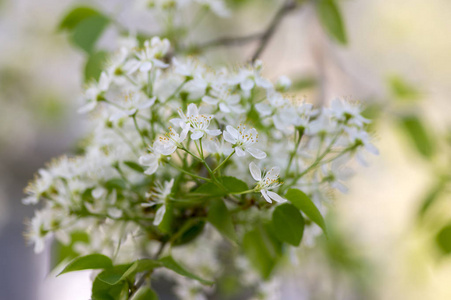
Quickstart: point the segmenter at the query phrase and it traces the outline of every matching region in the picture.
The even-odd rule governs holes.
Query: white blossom
[[[272,199],[273,200],[280,203],[287,201],[276,193],[270,190],[278,187],[282,184],[279,180],[280,168],[276,167],[271,168],[268,172],[262,172],[261,170],[255,163],[251,162],[249,165],[249,169],[252,176],[257,182],[256,190],[259,190],[265,199],[268,203],[272,203]]]

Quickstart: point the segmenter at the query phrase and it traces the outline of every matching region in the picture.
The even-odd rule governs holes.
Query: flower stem
[[[213,173],[217,173],[215,172],[218,171],[230,158],[235,152],[235,150],[233,150],[233,152],[220,163],[213,171]]]

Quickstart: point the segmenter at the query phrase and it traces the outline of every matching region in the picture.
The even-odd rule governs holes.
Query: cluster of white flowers
[[[144,255],[151,256],[157,242],[166,243],[164,225],[166,216],[171,213],[173,218],[180,221],[206,215],[196,189],[206,184],[214,184],[219,191],[224,188],[220,178],[230,176],[245,182],[250,189],[230,194],[233,206],[244,201],[243,210],[257,206],[269,209],[285,201],[284,194],[289,188],[298,188],[310,195],[319,207],[330,189],[346,190],[341,180],[346,178],[345,165],[354,155],[363,162],[363,151],[378,153],[364,127],[369,121],[361,116],[359,107],[339,99],[333,100],[330,108],[314,108],[312,104],[285,94],[292,82],[286,77],[281,77],[276,84],[262,77],[262,66],[260,62],[235,70],[210,68],[194,58],[169,58],[170,45],[167,40],[154,37],[140,48],[137,43],[127,43],[111,59],[98,81],[91,84],[86,91],[81,112],[93,114],[92,131],[82,155],[70,158],[64,157],[53,162],[45,169],[40,170],[35,180],[29,185],[24,203],[31,204],[43,203],[43,208],[37,211],[31,222],[28,235],[37,252],[44,250],[44,240],[52,235],[63,244],[75,243],[74,247],[80,254],[101,253],[115,258],[115,262],[130,261]],[[89,233],[89,241],[71,241],[75,232]],[[219,239],[207,239],[201,245],[214,250]],[[198,264],[213,264],[206,255]],[[213,6],[222,1],[197,1]],[[180,294],[189,293],[181,287]],[[157,1],[178,3],[184,1]]]

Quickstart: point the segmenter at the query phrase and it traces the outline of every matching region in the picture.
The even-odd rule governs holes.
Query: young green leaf
[[[442,252],[443,254],[447,255],[451,254],[451,224],[448,224],[440,230],[436,236],[436,242],[439,248]]]
[[[212,281],[205,280],[199,277],[188,271],[180,265],[170,256],[165,256],[167,257],[162,258],[159,260],[162,264],[165,267],[181,275],[189,278],[194,279],[202,283],[207,285],[211,285],[215,283]]]
[[[297,189],[291,189],[286,193],[285,198],[288,200],[295,206],[303,212],[310,220],[314,222],[323,229],[323,232],[327,234],[326,224],[320,212],[316,206],[305,193]]]
[[[219,232],[234,242],[237,242],[237,238],[233,224],[231,216],[223,200],[219,199],[212,199],[210,202],[207,219]]]
[[[66,15],[60,23],[58,27],[59,30],[72,30],[82,21],[90,17],[98,15],[101,15],[101,13],[93,8],[89,7],[80,6],[73,9],[69,12]]]
[[[316,10],[320,21],[325,30],[338,42],[343,45],[347,44],[347,37],[343,20],[338,6],[335,0],[317,0]]]
[[[129,289],[128,283],[125,280],[117,284],[113,285],[108,284],[104,282],[97,277],[96,278],[93,283],[92,287],[92,291],[91,300],[124,300],[128,299]]]
[[[156,293],[150,288],[146,286],[142,286],[132,297],[131,300],[158,300],[158,297]]]
[[[302,239],[304,228],[304,219],[298,209],[293,204],[285,203],[280,205],[275,208],[272,217],[272,222],[274,230],[276,236],[280,241],[285,242],[294,246],[299,246]]]
[[[72,42],[78,47],[88,53],[92,53],[94,49],[96,43],[99,38],[104,30],[111,21],[103,15],[96,15],[87,18],[83,20],[74,28],[73,33],[71,37]]]
[[[231,193],[237,193],[242,192],[248,190],[248,185],[244,182],[243,181],[231,176],[222,176],[224,177],[220,177],[220,180],[226,189]]]
[[[405,131],[407,135],[412,142],[415,146],[417,151],[425,157],[429,159],[433,155],[435,151],[435,146],[434,148],[433,140],[429,134],[422,121],[415,115],[410,115],[401,117],[400,122],[402,127]]]
[[[110,258],[104,255],[100,254],[92,254],[76,258],[69,263],[63,270],[63,271],[58,274],[58,276],[65,273],[82,270],[91,269],[104,269],[112,267],[112,262]]]
[[[128,167],[140,173],[144,173],[145,169],[142,166],[135,162],[131,161],[124,161],[123,163]]]
[[[259,272],[263,279],[268,279],[276,264],[280,255],[280,245],[273,239],[271,233],[267,230],[269,229],[259,224],[253,229],[245,234],[242,243],[244,252],[254,268]]]
[[[100,51],[93,53],[89,56],[87,61],[86,62],[84,72],[84,79],[85,83],[87,83],[93,80],[98,81],[99,78],[107,60],[108,56],[107,52],[103,51]]]
[[[100,273],[97,278],[102,281],[110,285],[114,285],[119,283],[119,282],[124,280],[130,275],[133,273],[137,266],[137,263],[131,263],[133,264],[118,265],[111,268],[109,268]]]
[[[114,189],[121,190],[122,190],[126,188],[126,185],[123,179],[119,178],[113,178],[105,182],[105,187],[110,191]]]

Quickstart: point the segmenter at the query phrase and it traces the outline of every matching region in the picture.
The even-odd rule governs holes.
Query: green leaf
[[[343,45],[347,44],[347,37],[343,20],[338,6],[335,0],[317,0],[316,10],[320,21],[325,30],[338,42]]]
[[[286,203],[278,206],[274,209],[272,216],[272,222],[273,226],[276,236],[280,241],[288,243],[294,246],[299,246],[302,239],[304,228],[304,219],[298,208],[291,204]]]
[[[110,285],[115,285],[122,281],[126,280],[128,277],[133,276],[138,273],[151,270],[158,267],[162,267],[162,263],[158,261],[149,259],[141,259],[134,262],[130,264],[118,265],[108,269],[102,272],[98,275],[98,279]]]
[[[285,198],[287,199],[296,207],[302,211],[308,218],[322,228],[323,232],[327,234],[327,230],[325,222],[323,217],[320,212],[316,206],[305,193],[297,189],[291,189],[286,193]]]
[[[126,185],[123,179],[117,178],[113,178],[105,182],[105,187],[110,191],[114,189],[118,190],[122,190],[126,188]]]
[[[400,118],[400,122],[402,127],[413,144],[419,153],[425,157],[429,159],[434,154],[435,150],[433,143],[433,141],[423,123],[416,115],[408,115]]]
[[[74,243],[80,243],[89,244],[89,237],[88,233],[76,231],[71,233],[71,241],[67,246],[61,243],[56,240],[52,246],[51,263],[51,270],[57,266],[64,261],[71,260],[80,255],[74,249]]]
[[[127,282],[123,281],[115,285],[111,285],[106,283],[101,280],[97,276],[93,283],[92,288],[92,294],[91,296],[92,300],[128,300],[129,287]]]
[[[159,230],[160,230],[164,233],[171,233],[173,228],[174,215],[173,204],[170,202],[165,204],[166,206],[166,208],[165,213],[161,222],[158,226]]]
[[[143,173],[145,170],[142,166],[135,162],[131,161],[124,161],[123,163],[128,167],[140,173]]]
[[[228,210],[223,200],[219,199],[214,199],[210,201],[207,219],[219,232],[228,238],[232,241],[236,243],[237,242],[237,238],[233,224],[231,215],[230,215]]]
[[[72,42],[78,47],[88,53],[92,53],[94,49],[96,43],[99,38],[104,30],[106,28],[110,21],[109,19],[102,15],[96,15],[87,18],[83,20],[74,28],[73,33],[71,37]]]
[[[243,181],[231,176],[224,176],[219,179],[227,190],[231,193],[237,193],[242,192],[248,190],[248,185],[244,182]]]
[[[246,183],[234,177],[228,176],[224,176],[217,179],[222,183],[226,190],[220,188],[215,184],[211,182],[208,182],[202,185],[193,191],[193,193],[204,194],[206,195],[217,196],[225,195],[229,193],[238,193],[244,191],[248,189],[248,187]]]
[[[91,269],[104,269],[112,267],[112,262],[110,258],[101,254],[92,254],[76,258],[70,262],[58,276],[65,273],[82,270]]]
[[[417,100],[421,95],[418,89],[414,86],[407,82],[402,78],[398,76],[393,76],[389,78],[389,85],[391,90],[396,98],[400,100],[407,100],[405,101]]]
[[[436,236],[436,242],[439,248],[443,253],[443,254],[447,255],[451,253],[451,224],[448,224],[439,231]]]
[[[100,77],[102,71],[104,67],[107,60],[108,56],[107,52],[103,51],[100,51],[93,53],[89,56],[87,61],[86,62],[84,72],[84,79],[85,83],[95,80],[96,81],[98,81]]]
[[[156,293],[150,288],[146,286],[143,286],[145,287],[141,287],[132,297],[131,300],[158,300],[158,297]]]
[[[304,77],[296,79],[294,79],[292,85],[290,89],[292,91],[298,91],[313,88],[316,86],[317,86],[318,82],[316,78],[311,76],[309,77]]]
[[[82,21],[90,17],[98,15],[101,15],[101,13],[93,8],[89,7],[80,6],[80,7],[73,8],[70,12],[69,11],[60,23],[58,27],[59,30],[72,30]]]
[[[421,219],[426,213],[429,209],[440,197],[445,190],[446,186],[450,179],[448,176],[440,176],[436,183],[429,189],[421,202],[421,205],[418,212],[418,217]]]
[[[190,219],[182,225],[182,227],[178,230],[182,230],[181,231],[178,235],[178,236],[172,243],[173,246],[178,246],[186,244],[192,241],[202,233],[206,222],[203,220]]]
[[[207,285],[211,285],[215,283],[212,281],[206,280],[199,277],[195,275],[188,271],[176,262],[171,256],[167,256],[167,257],[162,258],[159,260],[163,265],[165,267],[175,272],[180,275],[196,280],[202,283]]]
[[[269,228],[258,224],[255,229],[250,231],[245,234],[242,243],[244,252],[251,264],[260,274],[264,279],[268,279],[270,276],[276,264],[281,253],[281,245],[273,238]]]

